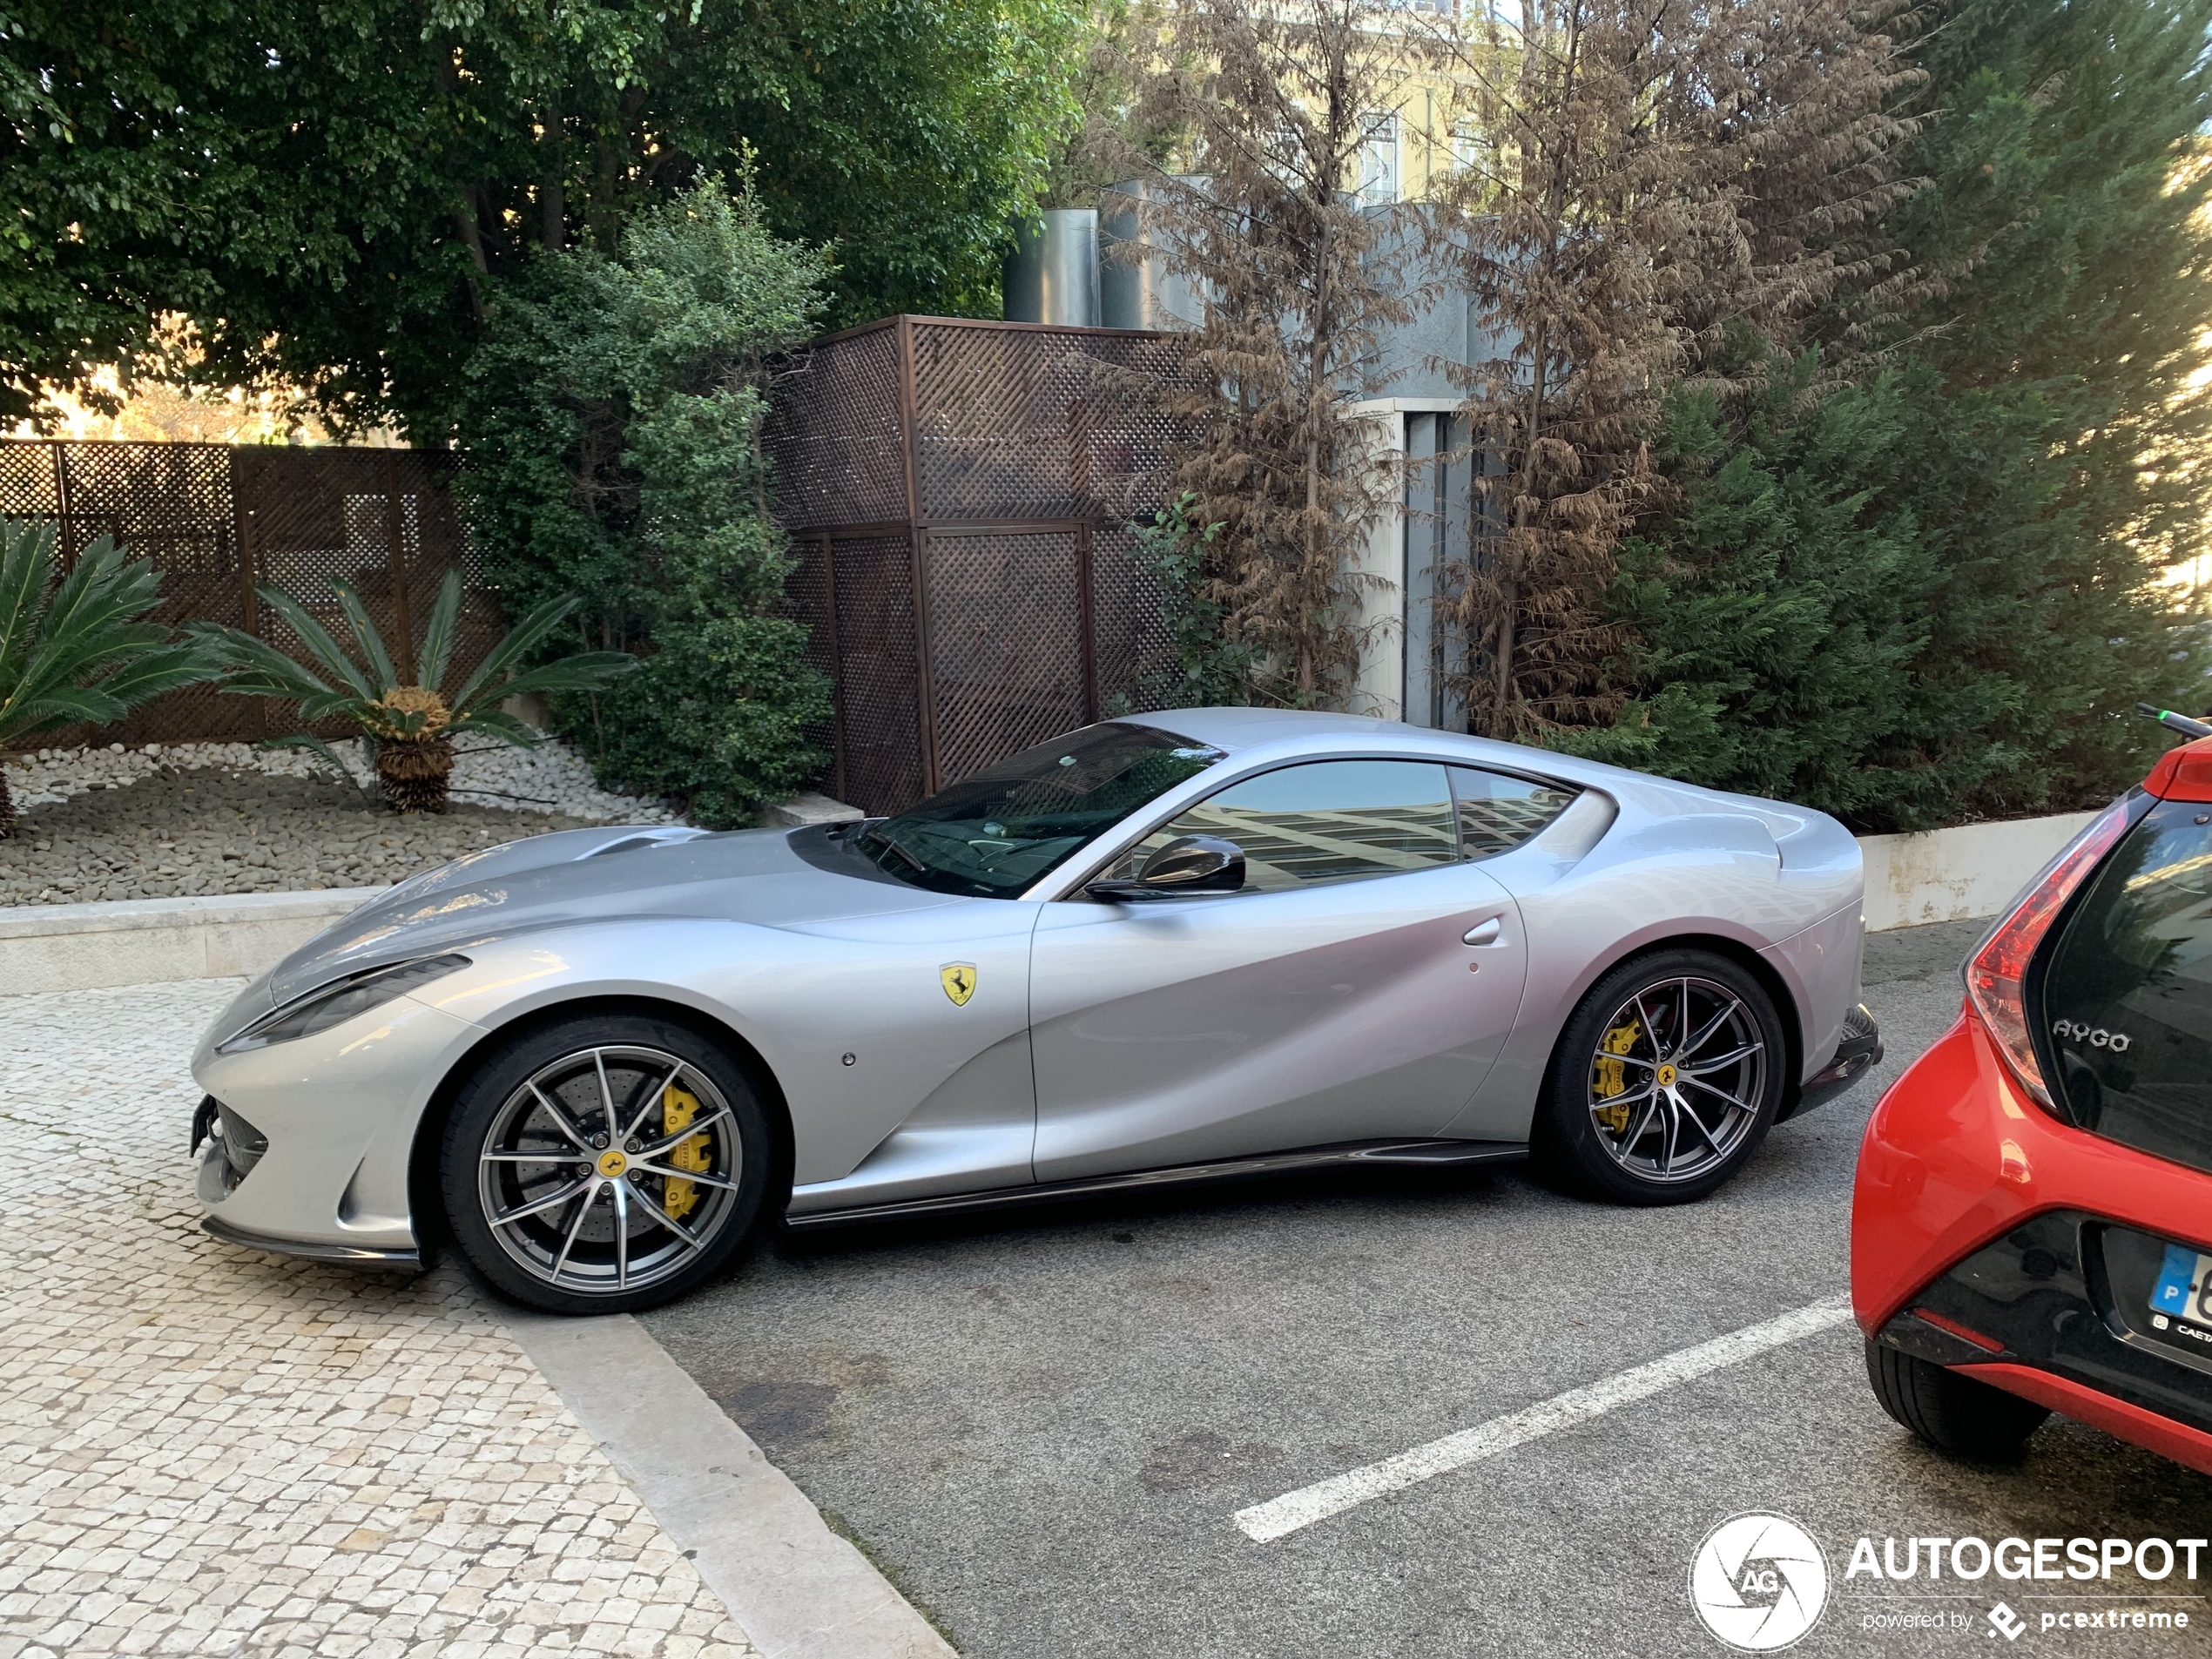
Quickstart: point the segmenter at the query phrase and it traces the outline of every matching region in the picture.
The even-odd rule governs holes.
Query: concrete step
[[[348,888],[0,907],[0,995],[103,988],[160,981],[254,974],[383,890],[379,887]]]

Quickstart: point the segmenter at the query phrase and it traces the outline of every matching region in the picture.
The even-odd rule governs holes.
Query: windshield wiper
[[[932,867],[890,836],[882,833],[879,826],[869,830],[864,840],[873,842],[897,854],[916,871],[925,876],[934,874]]]

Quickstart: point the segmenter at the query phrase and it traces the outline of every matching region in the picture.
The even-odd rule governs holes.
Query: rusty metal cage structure
[[[0,517],[53,523],[64,570],[95,540],[108,536],[153,565],[161,578],[161,603],[152,618],[172,628],[206,618],[245,629],[298,656],[300,642],[256,601],[255,583],[267,581],[297,598],[343,641],[347,637],[327,578],[349,579],[392,646],[402,679],[413,678],[412,652],[447,570],[460,568],[469,585],[451,671],[464,674],[497,640],[501,625],[497,597],[473,578],[468,541],[451,488],[462,459],[453,453],[401,449],[84,441],[0,440]],[[81,727],[40,736],[41,746],[71,746],[93,739],[131,743],[256,739],[299,729],[290,706],[196,685],[167,694],[96,734]]]
[[[1165,502],[1172,426],[1157,392],[1190,372],[1184,337],[1169,334],[905,316],[826,337],[791,362],[775,388],[766,440],[774,467],[779,513],[799,558],[787,590],[792,614],[811,624],[815,660],[836,684],[828,789],[873,814],[896,811],[1015,751],[1098,718],[1121,698],[1138,701],[1147,672],[1165,665],[1170,644],[1157,581],[1132,558],[1133,530]]]

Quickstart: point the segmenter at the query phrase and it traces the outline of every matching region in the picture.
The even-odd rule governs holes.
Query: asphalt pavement
[[[1724,1654],[1690,1607],[1689,1563],[1709,1531],[1740,1511],[1770,1511],[1801,1522],[1827,1557],[1828,1605],[1796,1653],[2202,1653],[2212,1625],[2212,1550],[2196,1580],[2072,1580],[1894,1581],[1846,1571],[1859,1538],[1925,1539],[2212,1536],[2212,1481],[2084,1427],[2054,1419],[2018,1467],[1966,1467],[1918,1446],[1867,1392],[1857,1328],[1837,1322],[1619,1403],[1590,1386],[1835,1297],[1846,1289],[1849,1187],[1858,1134],[1880,1090],[1956,1016],[1959,961],[1980,926],[1958,923],[1870,940],[1865,988],[1890,1057],[1854,1092],[1777,1130],[1733,1184],[1701,1205],[1644,1211],[1607,1207],[1555,1192],[1517,1170],[1369,1172],[779,1243],[712,1288],[644,1320],[671,1355],[972,1659]],[[1548,1432],[1261,1543],[1237,1525],[1238,1511],[1502,1418],[1525,1424],[1562,1394],[1583,1402]],[[2134,1629],[2134,1611],[2188,1615],[2188,1628]],[[2044,1628],[2088,1613],[2107,1617],[2094,1629]]]

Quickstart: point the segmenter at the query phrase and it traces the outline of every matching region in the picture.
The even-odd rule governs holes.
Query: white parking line
[[[1669,1355],[1379,1461],[1319,1481],[1235,1513],[1236,1524],[1256,1542],[1271,1541],[1376,1498],[1492,1457],[1699,1377],[1845,1322],[1851,1318],[1849,1297],[1839,1294]]]

